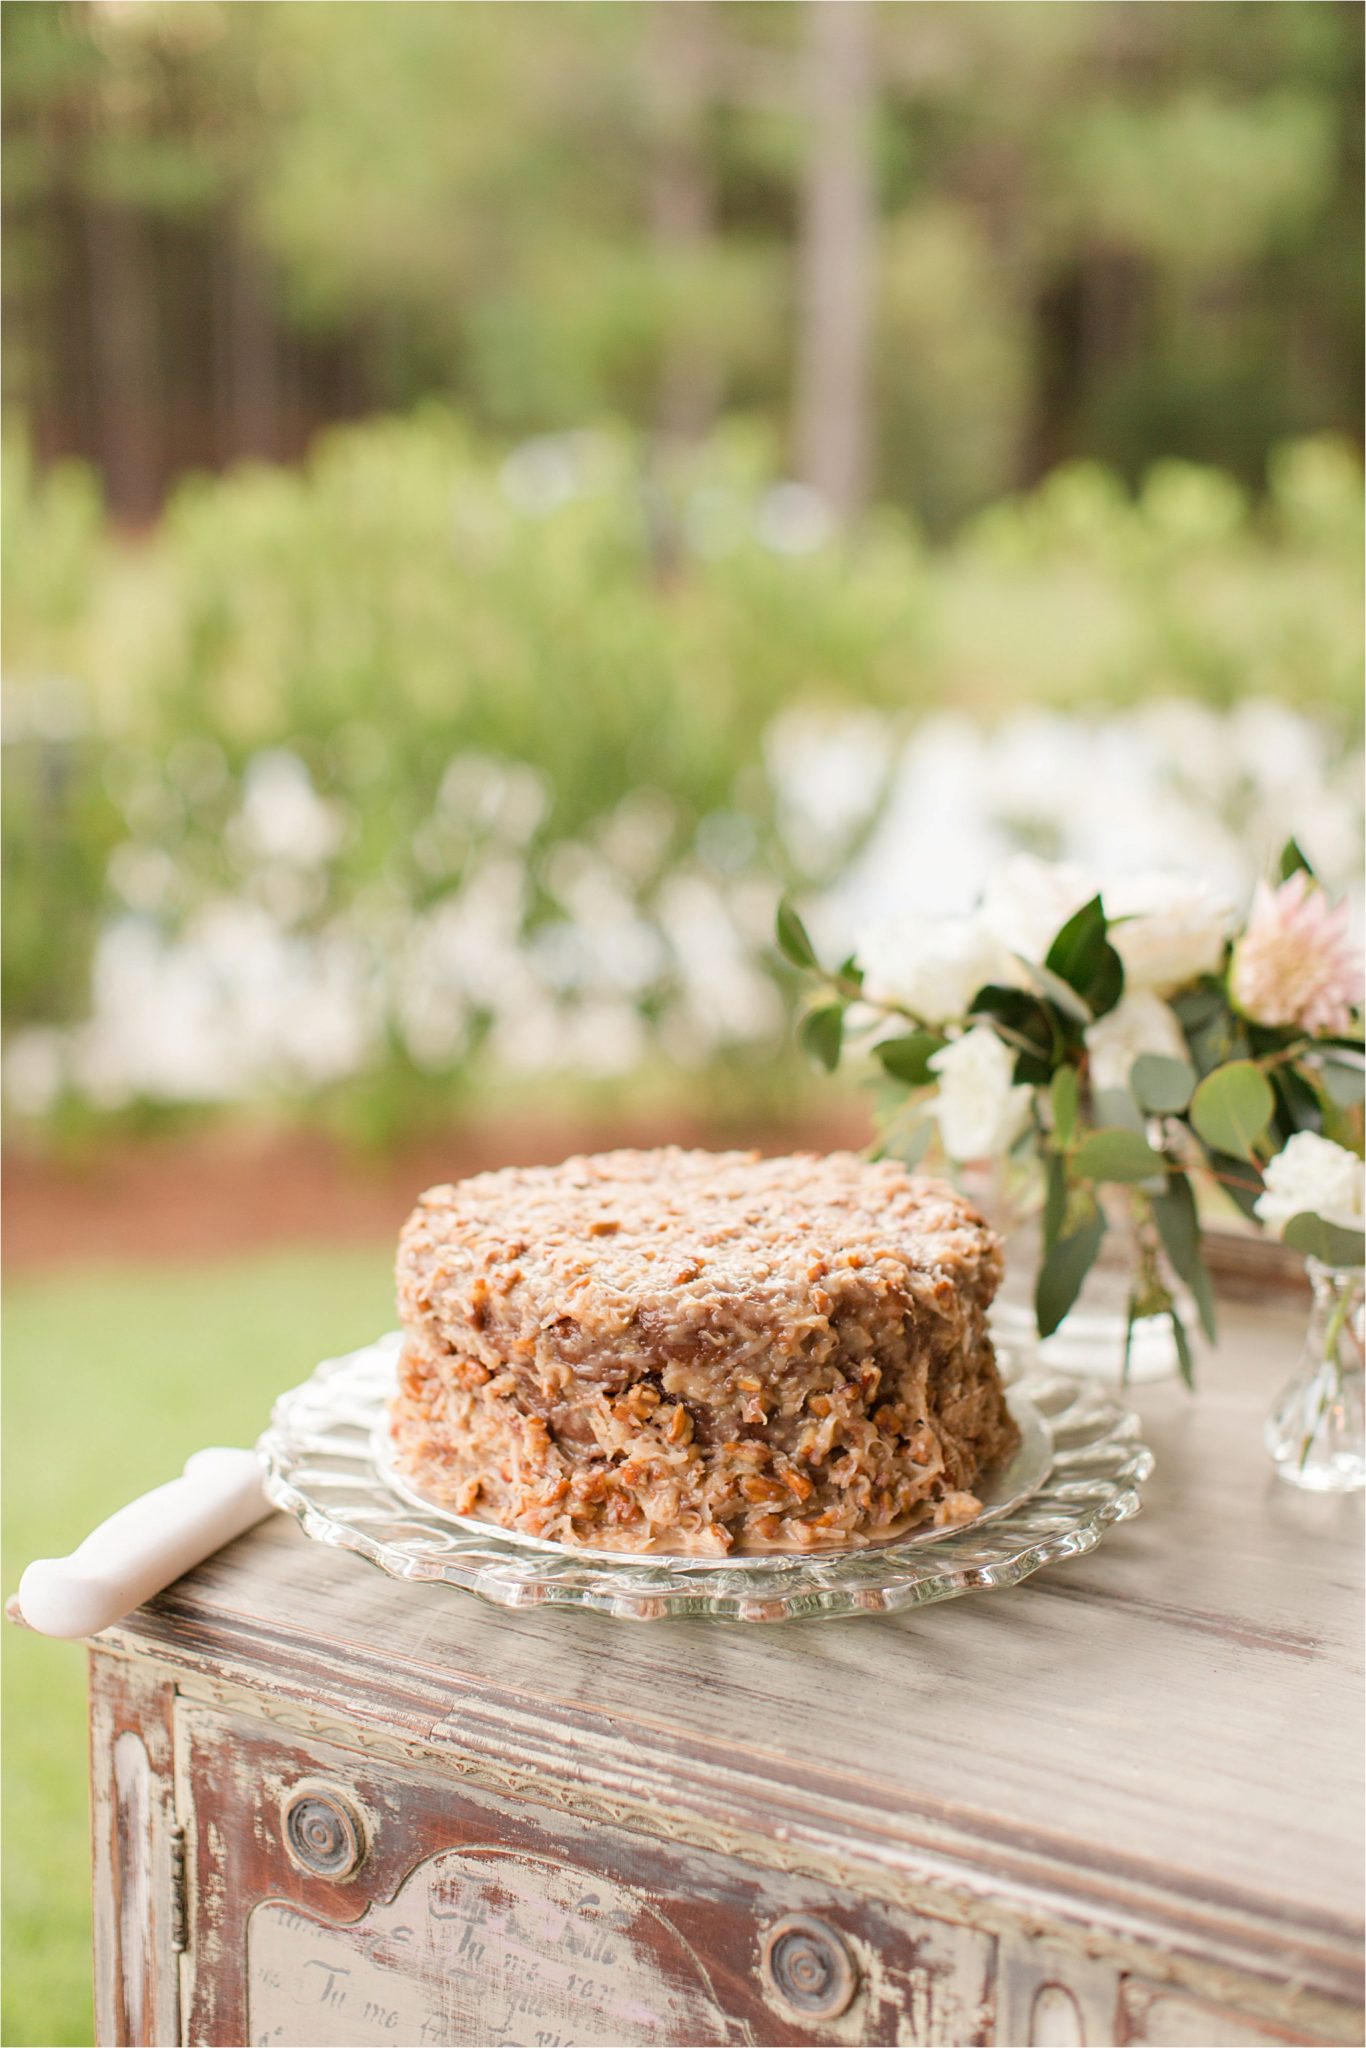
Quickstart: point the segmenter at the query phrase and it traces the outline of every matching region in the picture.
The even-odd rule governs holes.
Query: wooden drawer
[[[522,2048],[618,2048],[620,2044],[916,2043],[928,2048],[974,2048],[974,2044],[1309,2043],[1324,2037],[1267,2028],[1231,2009],[1125,1973],[1048,1933],[980,1928],[950,1914],[911,1913],[830,1885],[493,1795],[444,1770],[283,1731],[271,1723],[178,1697],[173,1708],[177,1808],[184,1837],[183,2039],[194,2044],[272,2043],[367,2048],[373,2043],[522,2044]]]
[[[190,2042],[321,2044],[517,2042],[535,2048],[645,2043],[983,2043],[992,2040],[996,1940],[946,1919],[909,1918],[835,1888],[748,1868],[730,1859],[498,1800],[455,1779],[324,1743],[283,1741],[268,1725],[182,1701],[176,1704],[177,1782],[185,1828],[189,1912],[185,2012]]]

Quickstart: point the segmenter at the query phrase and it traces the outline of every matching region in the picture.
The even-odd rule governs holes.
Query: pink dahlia
[[[1348,905],[1332,906],[1323,891],[1300,869],[1274,890],[1259,883],[1245,931],[1234,948],[1229,980],[1230,995],[1236,1007],[1252,1021],[1270,1026],[1294,1027],[1316,1037],[1343,1035],[1351,1029],[1353,1012],[1362,1002],[1362,967],[1348,928]]]

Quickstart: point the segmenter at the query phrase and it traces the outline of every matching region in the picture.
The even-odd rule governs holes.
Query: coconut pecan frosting
[[[573,1158],[556,1167],[497,1171],[425,1193],[401,1234],[397,1280],[404,1339],[392,1424],[399,1467],[429,1499],[539,1537],[594,1548],[714,1553],[775,1547],[815,1550],[867,1543],[922,1522],[951,1525],[977,1513],[976,1479],[1018,1446],[986,1331],[986,1311],[1002,1275],[1000,1244],[973,1207],[945,1185],[851,1155],[772,1157],[670,1149]]]

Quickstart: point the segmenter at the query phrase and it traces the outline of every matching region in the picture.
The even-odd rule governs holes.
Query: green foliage
[[[1065,1149],[1070,1143],[1076,1126],[1080,1099],[1080,1085],[1076,1068],[1069,1065],[1059,1068],[1052,1077],[1050,1091],[1055,1143]]]
[[[1319,1069],[1324,1090],[1337,1106],[1346,1110],[1361,1105],[1366,1094],[1366,1069],[1359,1063],[1351,1064],[1326,1058]]]
[[[790,329],[812,126],[806,92],[813,10],[792,4],[677,9],[521,1],[515,6],[90,6],[45,0],[5,9],[5,157],[18,388],[26,405],[52,404],[87,368],[72,301],[91,221],[125,208],[156,271],[148,298],[151,371],[178,351],[176,401],[232,414],[241,364],[216,388],[183,346],[245,262],[257,282],[252,325],[266,332],[269,384],[307,349],[332,349],[366,412],[450,393],[483,425],[521,434],[578,425],[607,413],[648,425],[678,364],[695,377],[704,416],[725,408],[783,421],[794,354]],[[877,487],[942,532],[1039,469],[1083,451],[1135,479],[1158,449],[1220,466],[1259,490],[1274,443],[1292,433],[1359,430],[1361,23],[1357,9],[1308,0],[1240,12],[1234,38],[1211,8],[884,8],[871,13],[867,118],[877,219],[876,289],[869,297]],[[1262,667],[1261,607],[1240,619],[1205,557],[1245,516],[1238,487],[1178,468],[1162,481],[1153,508],[1173,540],[1193,543],[1183,574]],[[1036,662],[1076,672],[1077,656],[1061,618]],[[1098,598],[1081,557],[1061,572],[1083,617]],[[993,626],[969,600],[963,622],[987,640]]]
[[[1173,1303],[1166,1311],[1169,1319],[1177,1352],[1181,1377],[1188,1391],[1195,1391],[1195,1374],[1194,1361],[1188,1334],[1178,1308]]]
[[[930,1063],[936,1053],[943,1049],[947,1041],[939,1034],[925,1029],[904,1036],[880,1040],[873,1048],[875,1055],[886,1072],[896,1080],[914,1088],[927,1085],[935,1079]]]
[[[1092,1105],[1095,1118],[1103,1126],[1116,1126],[1140,1138],[1144,1137],[1145,1127],[1144,1117],[1128,1088],[1093,1089]]]
[[[1269,1080],[1253,1062],[1239,1059],[1206,1076],[1193,1095],[1189,1118],[1206,1146],[1239,1160],[1256,1163],[1256,1146],[1265,1133],[1275,1111],[1275,1097]]]
[[[1165,1173],[1167,1161],[1141,1137],[1124,1128],[1102,1128],[1089,1132],[1071,1153],[1071,1167],[1080,1178],[1110,1182],[1137,1182]]]
[[[1293,1248],[1330,1266],[1361,1266],[1366,1259],[1366,1233],[1331,1223],[1312,1213],[1302,1213],[1290,1218],[1284,1226],[1283,1241]]]
[[[1076,911],[1051,944],[1045,962],[1046,968],[1077,993],[1084,1005],[1083,1023],[1105,1014],[1117,1004],[1123,992],[1124,980],[1122,961],[1108,938],[1108,924],[1099,895]]]
[[[1278,878],[1283,882],[1296,872],[1301,872],[1312,879],[1314,875],[1313,867],[1295,838],[1291,835],[1282,849],[1277,866]]]
[[[1052,1005],[1026,991],[990,983],[974,995],[971,1015],[991,1019],[1002,1038],[1018,1052],[1014,1079],[1034,1085],[1047,1084],[1065,1039],[1063,1022]]]
[[[1065,1237],[1060,1237],[1045,1255],[1036,1281],[1035,1300],[1037,1328],[1042,1339],[1054,1334],[1074,1303],[1099,1251],[1106,1229],[1105,1217],[1099,1206],[1093,1204],[1080,1225]]]
[[[833,1071],[839,1064],[843,1039],[844,1011],[842,1005],[833,1003],[820,1005],[804,1014],[798,1024],[798,1039],[804,1051],[827,1071]]]
[[[1083,1028],[1094,1021],[1094,1014],[1089,1005],[1075,990],[1070,983],[1051,968],[1029,960],[1021,953],[1013,956],[1019,968],[1057,1014],[1069,1024]]]
[[[1213,1343],[1217,1337],[1216,1312],[1212,1288],[1201,1252],[1199,1219],[1193,1191],[1188,1177],[1182,1172],[1170,1172],[1163,1192],[1152,1197],[1152,1210],[1163,1245],[1173,1269],[1189,1288],[1194,1299],[1207,1337]]]
[[[274,901],[279,876],[245,856],[238,822],[255,761],[272,748],[294,756],[337,825],[337,846],[281,915],[292,930],[320,930],[340,916],[377,935],[443,902],[492,860],[515,862],[526,881],[525,935],[562,919],[560,847],[581,864],[624,836],[641,847],[626,885],[644,917],[675,874],[728,881],[739,846],[749,870],[791,880],[763,764],[766,730],[790,706],[868,706],[909,717],[945,701],[986,716],[1035,692],[1034,649],[1064,631],[1070,663],[1040,686],[1043,702],[1124,698],[1128,676],[1223,695],[1211,640],[1260,605],[1262,679],[1281,696],[1334,707],[1334,674],[1357,667],[1357,478],[1349,461],[1320,446],[1285,457],[1264,514],[1240,498],[1215,521],[1216,478],[1189,473],[1194,510],[1076,469],[930,550],[894,514],[875,514],[852,549],[828,544],[794,557],[765,544],[761,511],[773,461],[761,435],[727,430],[658,479],[641,444],[622,432],[492,447],[442,408],[335,431],[299,471],[257,466],[185,485],[153,531],[132,545],[107,531],[89,474],[71,466],[35,473],[20,445],[8,448],[4,504],[6,1012],[11,1024],[74,1022],[87,1010],[91,945],[102,922],[130,911],[174,933],[207,901]],[[985,989],[978,1002],[1016,1049],[1019,1080],[1046,1081],[1113,984],[1112,949],[1089,912],[1034,989]],[[397,1036],[385,1072],[370,1077],[365,1126],[379,1134],[411,1113],[415,1075]],[[1204,1026],[1179,1002],[1196,1064],[1250,1050],[1213,992]],[[455,1081],[479,1069],[479,1016],[434,1076]],[[639,999],[649,1030],[669,992],[662,984]],[[1182,585],[1186,563],[1208,545],[1207,576]],[[858,980],[846,963],[828,983],[847,1002]],[[994,649],[973,637],[986,621],[1010,642]],[[806,953],[788,925],[788,959],[806,971]],[[1301,575],[1314,592],[1312,629],[1298,593]]]
[[[1256,1204],[1264,1190],[1264,1180],[1260,1169],[1256,1164],[1212,1147],[1209,1151],[1210,1170],[1221,1188],[1249,1220],[1256,1221]]]
[[[818,963],[814,948],[803,922],[788,898],[784,897],[780,901],[776,915],[775,927],[777,944],[784,957],[794,966],[804,969],[818,969]]]
[[[1151,1114],[1180,1114],[1188,1107],[1196,1085],[1196,1073],[1186,1060],[1145,1052],[1135,1059],[1130,1075],[1130,1086],[1140,1107]]]

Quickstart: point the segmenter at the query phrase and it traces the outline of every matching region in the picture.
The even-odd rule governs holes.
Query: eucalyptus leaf
[[[922,1030],[903,1036],[882,1040],[873,1047],[873,1052],[888,1074],[909,1086],[918,1087],[931,1083],[935,1078],[928,1061],[948,1043],[940,1034]]]
[[[1185,1032],[1205,1029],[1226,1013],[1226,999],[1220,986],[1209,984],[1198,984],[1173,997],[1171,1005]]]
[[[798,1041],[807,1054],[828,1071],[833,1071],[839,1064],[843,1040],[844,1011],[842,1005],[835,1003],[822,1005],[809,1011],[802,1017],[798,1026]]]
[[[1265,1075],[1251,1061],[1239,1060],[1213,1071],[1199,1084],[1190,1103],[1190,1121],[1207,1147],[1255,1164],[1254,1144],[1265,1132],[1275,1111],[1275,1095]]]
[[[1330,1266],[1354,1267],[1366,1263],[1366,1234],[1361,1230],[1354,1230],[1330,1223],[1313,1213],[1301,1212],[1287,1221],[1282,1234],[1284,1242],[1307,1256],[1311,1256]]]
[[[1049,1152],[1046,1157],[1045,1174],[1045,1199],[1043,1215],[1043,1239],[1045,1253],[1050,1252],[1060,1236],[1066,1215],[1068,1192],[1065,1164],[1059,1152]]]
[[[1076,1125],[1079,1103],[1080,1087],[1077,1069],[1065,1064],[1054,1073],[1050,1087],[1050,1095],[1055,1139],[1059,1146],[1066,1147],[1071,1141]]]
[[[1195,1070],[1185,1060],[1153,1053],[1143,1053],[1136,1058],[1130,1073],[1129,1085],[1140,1106],[1151,1114],[1179,1114],[1189,1106],[1197,1081]]]
[[[1142,1139],[1145,1135],[1144,1119],[1133,1098],[1125,1088],[1096,1090],[1094,1096],[1095,1117],[1102,1126],[1113,1125],[1132,1132]]]
[[[1154,1150],[1142,1137],[1127,1129],[1114,1127],[1090,1132],[1072,1153],[1072,1170],[1077,1177],[1094,1180],[1128,1182],[1139,1181],[1165,1173],[1167,1163],[1162,1154]]]
[[[1366,1094],[1366,1068],[1363,1064],[1334,1060],[1324,1060],[1318,1070],[1323,1089],[1333,1103],[1340,1108],[1351,1108],[1362,1102]]]
[[[1246,1216],[1256,1221],[1255,1204],[1264,1191],[1265,1183],[1260,1170],[1255,1164],[1212,1149],[1209,1155],[1210,1167],[1218,1183]]]
[[[1228,1008],[1226,996],[1221,988],[1200,986],[1174,997],[1172,1004],[1198,1072],[1204,1076],[1228,1061],[1245,1057],[1249,1049],[1246,1025]]]
[[[1198,1310],[1203,1328],[1211,1343],[1217,1339],[1217,1322],[1214,1295],[1202,1254],[1200,1225],[1193,1191],[1188,1177],[1183,1171],[1170,1174],[1164,1193],[1152,1197],[1153,1216],[1165,1251],[1173,1269],[1189,1290]]]
[[[1343,1109],[1325,1096],[1322,1100],[1322,1136],[1340,1145],[1346,1150],[1355,1151],[1360,1141],[1361,1129],[1361,1115],[1359,1106],[1351,1109]]]
[[[1080,1228],[1057,1242],[1045,1256],[1037,1278],[1035,1294],[1036,1320],[1039,1336],[1044,1339],[1054,1333],[1074,1304],[1100,1248],[1106,1229],[1103,1213],[1096,1206]]]
[[[776,942],[783,955],[795,966],[805,969],[817,969],[818,962],[814,947],[803,922],[788,897],[784,896],[779,903],[776,915],[775,928]]]
[[[1194,1361],[1188,1334],[1178,1309],[1174,1304],[1167,1312],[1170,1320],[1179,1362],[1181,1378],[1189,1391],[1193,1392],[1195,1387]]]
[[[1308,1078],[1292,1067],[1283,1066],[1274,1070],[1270,1077],[1276,1101],[1276,1126],[1283,1142],[1299,1131],[1321,1132],[1323,1125],[1323,1098]]]

